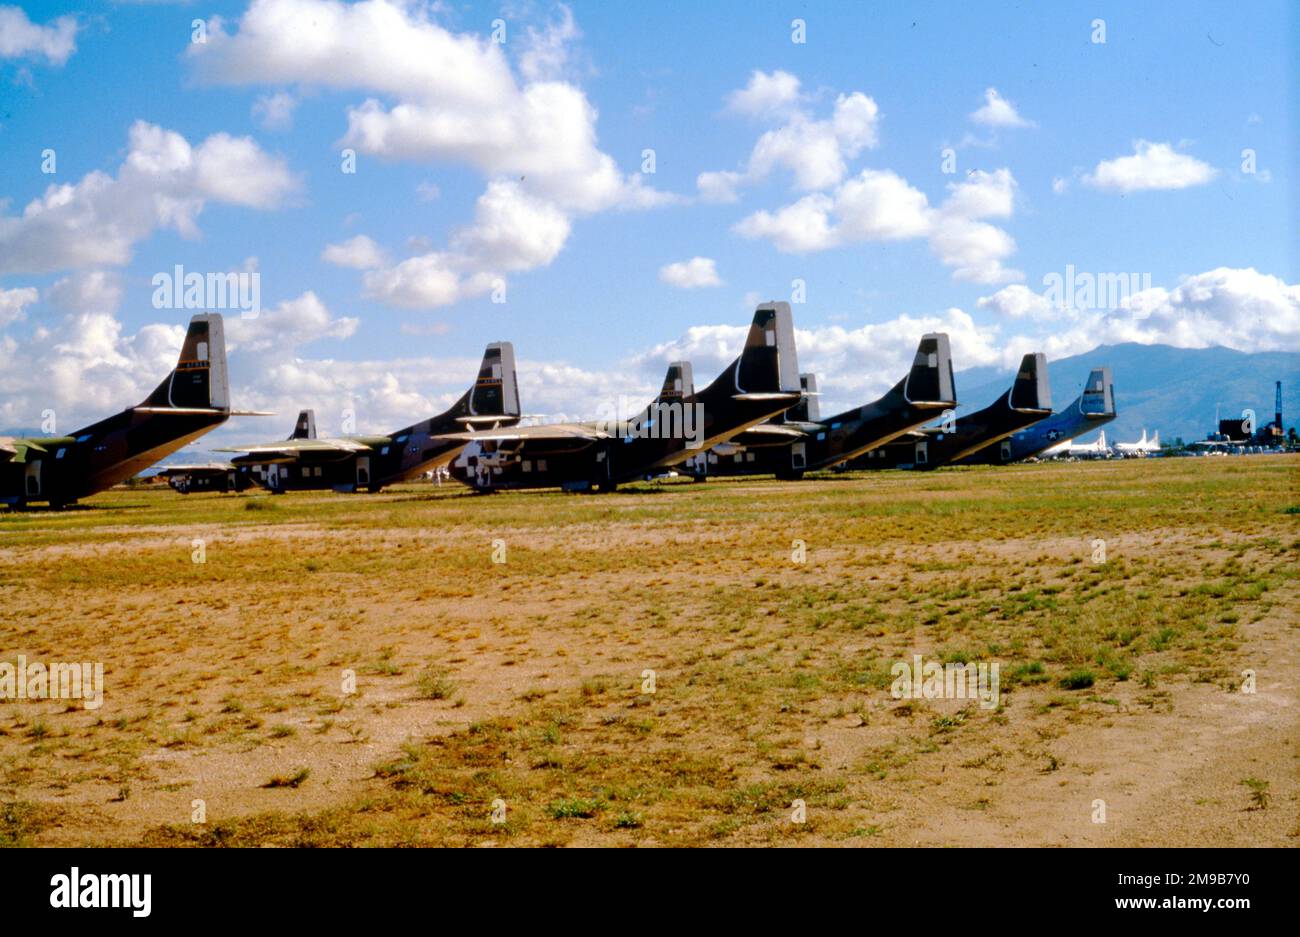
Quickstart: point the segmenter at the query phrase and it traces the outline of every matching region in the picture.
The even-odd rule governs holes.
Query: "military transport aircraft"
[[[955,464],[1007,464],[1043,454],[1054,447],[1086,434],[1115,419],[1117,415],[1110,369],[1106,367],[1092,369],[1081,394],[1064,409],[1004,439],[996,446],[989,446],[960,460]]]
[[[872,450],[848,464],[848,468],[904,468],[929,469],[954,462],[1002,440],[1016,431],[1039,421],[1051,413],[1050,391],[1045,354],[1037,353],[1024,355],[1013,386],[988,407],[939,426],[931,426],[919,431],[911,431],[895,442]]]
[[[210,313],[192,317],[176,367],[141,404],[65,436],[10,438],[0,439],[0,502],[19,509],[32,502],[46,501],[54,508],[64,507],[131,477],[225,422],[232,415],[261,415],[230,410],[223,323],[220,314]]]
[[[247,465],[237,466],[230,462],[210,462],[201,464],[168,463],[161,467],[157,475],[165,479],[168,485],[181,494],[188,494],[196,491],[241,492],[257,483],[254,474]],[[300,411],[294,430],[287,439],[316,439],[314,411],[309,409]]]
[[[157,477],[163,478],[171,488],[182,494],[187,494],[198,491],[235,492],[246,490],[255,483],[250,473],[244,468],[237,467],[227,462],[211,462],[195,464],[169,464],[156,473]]]
[[[476,382],[448,411],[385,435],[363,436],[315,437],[313,415],[310,437],[296,434],[288,440],[218,450],[244,454],[231,459],[233,466],[249,466],[258,482],[274,493],[305,489],[376,492],[383,487],[445,465],[465,446],[457,431],[475,427],[509,427],[518,422],[520,411],[513,346],[508,341],[487,345]]]
[[[789,408],[801,398],[792,318],[788,302],[761,304],[756,310],[742,354],[702,391],[694,391],[689,362],[675,362],[670,366],[662,393],[633,419],[617,424],[609,420],[521,427],[505,431],[485,431],[456,434],[467,446],[448,468],[454,478],[478,490],[556,487],[574,491],[614,491],[619,483],[665,474],[697,452],[722,443],[747,428]]]
[[[1152,437],[1148,438],[1146,429],[1143,428],[1140,439],[1132,443],[1117,442],[1113,447],[1116,453],[1126,458],[1131,457],[1144,457],[1161,451],[1161,447],[1158,430]]]
[[[684,468],[699,479],[712,475],[772,474],[781,479],[800,479],[804,472],[841,463],[888,442],[956,405],[948,334],[932,333],[922,336],[909,374],[878,400],[825,419],[820,419],[815,375],[801,374],[804,396],[800,403],[779,417],[743,431],[728,442],[692,457]]]
[[[1111,455],[1111,450],[1106,438],[1105,430],[1099,432],[1099,438],[1092,443],[1084,444],[1075,444],[1072,440],[1067,443],[1063,451],[1056,454],[1063,454],[1072,458],[1095,459],[1109,459]]]

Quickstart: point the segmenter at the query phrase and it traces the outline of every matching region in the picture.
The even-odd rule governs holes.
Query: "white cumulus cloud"
[[[715,260],[697,256],[687,261],[681,261],[668,264],[661,268],[658,275],[661,282],[680,289],[691,289],[722,286],[723,282],[717,273]]]
[[[75,183],[51,185],[17,215],[0,214],[0,273],[40,273],[99,266],[120,266],[129,262],[135,244],[161,228],[172,228],[187,238],[198,236],[197,219],[209,201],[260,208],[274,208],[299,186],[282,159],[265,153],[249,138],[216,133],[194,147],[180,134],[140,120],[130,128],[128,154],[115,177],[95,170]]]
[[[975,123],[990,127],[1027,127],[1034,126],[1033,122],[1022,117],[1012,103],[1001,96],[995,88],[989,87],[985,92],[985,104],[969,115],[970,119]]]
[[[783,111],[801,102],[800,80],[795,76],[779,69],[767,74],[760,70],[754,70],[746,87],[730,93],[727,98],[728,109],[736,113],[753,116],[763,116]]]
[[[1093,172],[1083,177],[1084,182],[1099,189],[1127,193],[1136,191],[1182,189],[1207,183],[1217,175],[1217,169],[1191,156],[1177,151],[1168,143],[1154,143],[1140,139],[1135,144],[1134,154],[1100,162]]]
[[[293,126],[293,114],[297,104],[296,98],[288,92],[279,91],[273,93],[260,95],[255,101],[252,107],[252,115],[266,130],[287,130]]]
[[[742,170],[703,171],[697,178],[698,193],[705,202],[735,202],[739,187],[759,182],[781,169],[792,175],[796,190],[817,191],[836,185],[846,176],[848,163],[863,151],[878,144],[879,107],[873,99],[859,91],[838,96],[829,115],[818,120],[807,108],[796,77],[780,70],[770,74],[754,71],[747,86],[728,96],[728,109],[757,117],[781,119],[781,125],[764,132],[755,143]]]
[[[65,64],[76,48],[76,37],[79,27],[76,17],[72,15],[61,16],[44,25],[36,24],[29,19],[27,13],[19,6],[0,6],[0,58],[44,57],[50,64],[58,66]]]
[[[568,9],[543,28],[527,30],[518,62],[513,66],[502,45],[472,33],[455,33],[436,22],[436,7],[393,0],[368,0],[350,5],[332,0],[254,0],[229,34],[220,22],[210,22],[208,43],[191,45],[187,53],[202,81],[233,85],[300,85],[359,91],[371,95],[349,108],[341,145],[368,155],[427,163],[449,162],[468,166],[483,175],[488,186],[476,205],[474,222],[458,229],[448,247],[407,258],[365,275],[365,291],[370,297],[401,306],[436,306],[481,293],[495,278],[548,265],[566,244],[574,217],[596,212],[661,205],[674,199],[644,184],[641,174],[625,174],[596,143],[597,112],[579,86],[557,77],[565,70],[569,49],[580,33]],[[301,24],[311,22],[310,41],[304,41]]]
[[[994,172],[972,171],[965,182],[949,185],[949,197],[938,209],[931,207],[926,196],[893,171],[867,169],[829,193],[814,193],[774,212],[761,209],[738,222],[733,229],[745,238],[770,240],[778,250],[795,253],[814,252],[860,242],[875,242],[927,238],[933,251],[945,265],[954,268],[955,278],[983,283],[996,283],[1023,278],[1020,272],[1002,264],[1015,250],[1015,240],[1001,229],[980,219],[1010,217],[1014,208],[1015,179],[1005,167]]]
[[[338,244],[327,245],[320,259],[337,266],[364,270],[382,267],[388,262],[386,256],[378,244],[366,235],[359,235]]]

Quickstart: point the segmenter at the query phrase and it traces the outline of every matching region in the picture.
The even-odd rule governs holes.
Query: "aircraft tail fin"
[[[1106,417],[1114,417],[1116,413],[1112,378],[1109,367],[1092,368],[1080,399],[1080,410],[1084,415],[1095,418]]]
[[[628,424],[634,436],[645,428],[658,425],[660,433],[667,434],[667,438],[677,438],[684,425],[684,404],[686,399],[694,394],[693,371],[691,363],[687,361],[675,361],[668,366],[662,388],[658,396]],[[614,421],[602,421],[606,432],[619,433],[624,431],[624,427]]]
[[[1009,401],[1011,408],[1018,410],[1051,410],[1051,392],[1048,377],[1046,356],[1042,353],[1032,353],[1024,355],[1011,391]]]
[[[1097,444],[1097,446],[1100,451],[1104,451],[1109,448],[1106,439],[1104,430],[1100,430],[1099,437]]]
[[[1159,431],[1157,430],[1149,441],[1149,446],[1153,448],[1159,448],[1160,444]]]
[[[517,382],[514,350],[511,342],[496,342],[487,346],[474,387],[469,391],[467,397],[468,417],[519,417],[521,412]]]
[[[769,302],[757,307],[742,354],[734,366],[735,395],[741,397],[758,394],[799,393],[800,383],[792,315],[789,304],[785,302]]]
[[[310,409],[300,411],[293,431],[289,438],[290,440],[301,439],[317,439],[314,410]]]
[[[694,393],[693,370],[690,361],[677,361],[671,363],[668,367],[662,388],[656,402],[678,402]]]
[[[222,316],[218,313],[208,313],[192,316],[176,366],[158,386],[139,406],[146,410],[186,409],[230,411],[228,376]]]
[[[512,425],[521,415],[513,345],[509,342],[495,342],[486,347],[475,382],[448,410],[413,425],[394,431],[392,435],[399,436],[423,431],[435,435],[502,425]]]
[[[820,410],[817,379],[815,373],[802,373],[800,377],[801,390],[804,395],[797,404],[786,411],[783,416],[783,422],[818,422],[820,418]]]
[[[928,333],[920,340],[911,370],[904,382],[903,392],[908,402],[919,403],[927,402],[954,405],[956,400],[949,336],[945,333]]]

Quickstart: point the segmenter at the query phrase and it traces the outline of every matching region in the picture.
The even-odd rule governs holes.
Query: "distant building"
[[[1249,420],[1234,418],[1225,420],[1221,419],[1218,425],[1218,431],[1213,438],[1220,441],[1243,442],[1251,437]]]

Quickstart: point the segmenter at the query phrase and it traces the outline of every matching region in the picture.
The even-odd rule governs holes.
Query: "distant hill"
[[[1080,355],[1048,362],[1054,409],[1059,409],[1077,397],[1090,369],[1108,364],[1113,374],[1118,416],[1106,429],[1108,441],[1135,441],[1144,427],[1151,433],[1158,430],[1163,443],[1180,436],[1187,442],[1204,438],[1215,425],[1216,404],[1223,419],[1238,417],[1244,408],[1253,408],[1260,426],[1273,420],[1274,413],[1274,381],[1283,381],[1283,426],[1300,426],[1300,354],[1285,352],[1246,353],[1225,348],[1186,349],[1169,346],[1128,343],[1102,346]],[[992,367],[978,367],[955,373],[960,413],[987,405],[1009,386],[1014,372]],[[1091,441],[1095,436],[1081,437],[1081,441]]]

